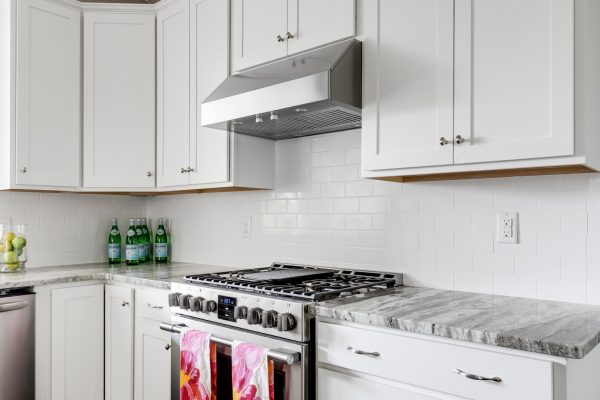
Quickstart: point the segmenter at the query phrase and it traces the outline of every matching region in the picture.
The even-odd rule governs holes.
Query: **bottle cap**
[[[159,224],[163,224],[164,222],[164,218],[160,217],[162,218],[159,218]]]
[[[112,218],[112,224],[115,225],[117,224],[117,218]]]
[[[129,223],[131,225],[133,225],[135,221],[135,219],[134,218],[130,218]]]
[[[145,225],[146,223],[146,218],[142,218],[141,221],[142,219],[142,224]]]

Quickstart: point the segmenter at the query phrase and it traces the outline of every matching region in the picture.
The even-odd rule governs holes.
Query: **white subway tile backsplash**
[[[50,263],[62,260],[97,258],[105,255],[94,246],[105,238],[104,219],[114,212],[117,216],[143,213],[144,203],[149,217],[167,216],[173,219],[174,260],[241,267],[254,267],[278,260],[401,272],[405,272],[405,284],[537,298],[547,298],[600,304],[600,175],[523,177],[439,182],[397,183],[360,178],[360,130],[276,142],[277,190],[269,191],[154,197],[145,200],[124,196],[24,195],[25,201],[13,201],[13,195],[0,193],[0,217],[26,218],[41,229],[69,230],[74,229],[81,247],[90,250],[69,252],[55,248],[51,239],[44,249],[52,253]],[[496,216],[499,211],[519,212],[519,244],[496,243]],[[240,239],[239,216],[252,215],[254,225],[251,239]],[[28,203],[35,204],[28,210],[40,210],[34,215],[27,215]],[[45,215],[47,208],[36,203],[50,204],[51,215]],[[40,260],[37,250],[32,260]]]

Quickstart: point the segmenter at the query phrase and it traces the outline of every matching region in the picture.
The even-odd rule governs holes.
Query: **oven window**
[[[232,387],[232,383],[231,368],[232,364],[230,355],[219,351],[217,353],[217,400],[233,400]],[[285,389],[286,375],[285,369],[283,369],[276,362],[274,372],[274,395],[275,400],[287,400],[285,395],[286,391]]]

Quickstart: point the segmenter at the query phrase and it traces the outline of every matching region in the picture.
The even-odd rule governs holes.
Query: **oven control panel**
[[[300,301],[241,292],[236,292],[197,285],[173,283],[169,297],[169,305],[174,313],[191,316],[195,318],[211,321],[271,335],[278,336],[294,340],[305,341],[309,340],[306,309],[308,303]]]

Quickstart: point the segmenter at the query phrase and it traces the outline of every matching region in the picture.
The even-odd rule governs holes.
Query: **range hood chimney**
[[[201,125],[207,127],[276,140],[326,133],[357,128],[361,126],[362,88],[362,49],[361,42],[351,39],[240,72],[227,78],[201,105]]]

